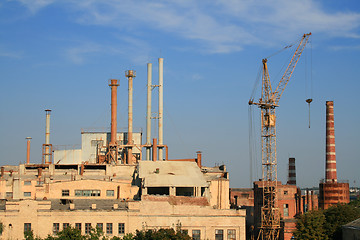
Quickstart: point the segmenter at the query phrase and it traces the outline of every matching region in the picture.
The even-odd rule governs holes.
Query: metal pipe
[[[128,160],[128,164],[133,164],[132,145],[133,147],[133,78],[136,77],[136,72],[132,70],[127,70],[125,74],[125,75],[128,79],[128,136],[127,142],[128,148],[128,155],[127,153]]]
[[[112,145],[116,145],[117,126],[117,88],[119,85],[119,81],[116,79],[112,79],[109,81],[109,85],[111,88],[111,137],[110,144]]]
[[[1,167],[1,178],[4,176],[5,168],[3,167]]]
[[[47,164],[51,163],[50,160],[50,118],[51,110],[49,109],[47,109],[45,110],[46,114],[46,124],[45,141],[45,164]]]
[[[151,144],[151,113],[152,89],[152,63],[148,63],[147,66],[147,107],[146,126],[147,126],[146,133],[146,145],[150,146],[149,145]],[[150,160],[150,148],[151,147],[146,147],[146,160]]]
[[[152,159],[153,161],[157,161],[157,139],[155,138],[153,138],[153,149],[152,156],[153,154]]]
[[[30,164],[30,142],[32,138],[30,137],[28,137],[26,138],[27,142],[27,158],[26,163],[29,164]]]
[[[159,94],[159,108],[158,130],[159,145],[162,146],[163,144],[163,58],[159,58],[158,60],[159,64],[159,90],[158,88]],[[159,160],[163,160],[163,147],[160,147],[159,150]]]
[[[333,101],[326,101],[326,172],[325,176],[326,182],[337,182],[336,160],[335,144],[334,123],[334,118]]]
[[[197,151],[197,164],[200,169],[202,166],[202,152],[201,151]]]

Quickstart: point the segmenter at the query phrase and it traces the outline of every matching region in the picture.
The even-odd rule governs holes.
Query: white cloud
[[[18,52],[13,52],[6,50],[0,48],[0,57],[3,57],[17,59],[21,59],[23,58],[23,54],[22,54]]]
[[[92,0],[19,0],[31,10],[36,11],[56,1],[67,6],[76,18],[74,20],[81,24],[109,26],[121,29],[134,36],[146,27],[154,32],[162,32],[194,42],[193,49],[209,53],[224,53],[240,51],[246,46],[250,45],[257,46],[267,46],[280,43],[287,43],[303,33],[311,31],[315,34],[325,37],[341,37],[350,38],[359,37],[360,17],[360,12],[344,12],[335,9],[331,12],[326,11],[319,1],[311,0],[296,1],[282,0],[272,0],[266,1],[254,0],[250,1],[244,0],[220,0],[216,2],[181,0],[172,1],[168,0],[152,1],[141,0],[137,1],[129,0],[110,0],[104,1]]]

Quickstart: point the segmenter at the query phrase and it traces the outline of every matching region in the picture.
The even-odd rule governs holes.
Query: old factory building
[[[0,239],[23,239],[25,230],[32,230],[36,236],[45,237],[49,234],[55,234],[70,225],[80,229],[83,234],[88,234],[91,228],[100,227],[107,236],[123,236],[128,233],[133,233],[137,230],[160,228],[171,228],[184,230],[194,239],[245,239],[245,209],[230,209],[229,194],[229,175],[225,166],[206,167],[202,165],[201,152],[193,159],[168,159],[167,147],[163,142],[163,59],[159,59],[159,82],[156,86],[151,83],[152,66],[148,63],[148,95],[146,144],[142,144],[142,132],[133,132],[132,119],[132,81],[136,76],[134,71],[130,70],[126,72],[129,87],[128,126],[127,132],[117,132],[117,88],[120,82],[114,78],[108,82],[111,89],[111,132],[83,131],[81,149],[59,150],[50,143],[50,110],[46,110],[46,130],[42,163],[31,163],[30,158],[30,138],[28,138],[28,153],[26,163],[15,166],[2,166],[0,180],[0,222],[5,226]],[[158,122],[158,139],[151,139],[151,89],[158,87],[159,97]],[[142,155],[143,149],[147,156]]]

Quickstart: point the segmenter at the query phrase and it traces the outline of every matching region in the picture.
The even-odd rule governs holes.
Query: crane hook
[[[308,99],[306,99],[307,104],[308,102],[309,110],[309,129],[310,127],[310,103],[314,100],[310,98]]]

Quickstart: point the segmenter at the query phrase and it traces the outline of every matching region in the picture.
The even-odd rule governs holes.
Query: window
[[[106,196],[110,197],[114,196],[114,190],[107,190],[106,192]]]
[[[181,229],[181,233],[188,235],[188,230],[186,229]]]
[[[91,146],[95,147],[99,145],[100,147],[103,146],[103,140],[91,140]]]
[[[31,181],[24,181],[24,185],[31,185]]]
[[[199,230],[192,230],[192,239],[195,240],[200,240],[201,238],[201,231]]]
[[[284,195],[288,195],[288,191],[285,190],[284,193]]]
[[[75,190],[75,196],[87,196],[85,197],[92,196],[100,196],[100,190]]]
[[[113,232],[113,224],[111,223],[107,223],[106,226],[106,234],[112,234]]]
[[[101,230],[102,233],[103,231],[103,223],[97,223],[96,227],[100,230]]]
[[[119,223],[118,226],[118,233],[120,234],[124,234],[125,232],[125,223]]]
[[[90,234],[91,228],[91,223],[85,223],[85,234]]]
[[[31,231],[31,223],[24,223],[24,232]]]
[[[63,230],[70,226],[70,224],[68,223],[63,223]]]
[[[215,232],[215,240],[223,240],[223,230],[221,229],[216,229]]]
[[[81,223],[75,223],[75,228],[79,229],[81,232]]]
[[[24,197],[31,197],[31,192],[24,192]]]
[[[59,223],[53,223],[53,234],[57,234],[59,231]]]
[[[234,229],[228,229],[227,232],[227,239],[230,240],[236,240],[236,230]]]
[[[62,196],[69,196],[69,190],[62,190]]]
[[[13,196],[13,192],[6,192],[6,198],[12,198]]]
[[[283,207],[284,207],[283,211],[284,209],[284,217],[288,217],[289,215],[289,205],[288,204],[284,204]]]

